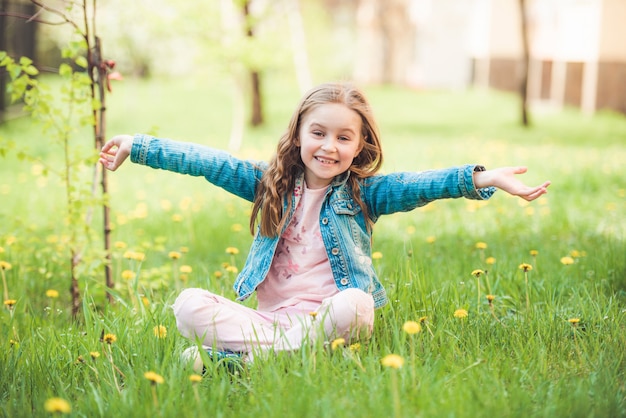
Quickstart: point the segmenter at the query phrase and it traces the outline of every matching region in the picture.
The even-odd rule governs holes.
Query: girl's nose
[[[331,136],[327,136],[325,141],[324,142],[321,147],[321,149],[327,152],[332,152],[336,151],[335,139]]]

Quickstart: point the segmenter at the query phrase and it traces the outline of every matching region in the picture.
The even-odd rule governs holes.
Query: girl
[[[527,171],[525,167],[508,167],[488,170],[478,165],[467,165],[434,171],[376,174],[383,162],[379,133],[369,104],[361,92],[349,84],[323,84],[313,89],[303,97],[290,120],[287,131],[279,141],[276,153],[269,163],[240,160],[227,153],[196,144],[184,143],[142,135],[114,137],[103,146],[100,161],[108,170],[116,170],[130,154],[132,162],[203,178],[252,203],[250,226],[254,239],[246,262],[234,285],[240,301],[257,292],[258,309],[253,309],[202,289],[187,289],[181,292],[173,306],[178,328],[183,336],[199,342],[208,353],[219,358],[238,355],[250,360],[255,353],[297,349],[318,339],[344,338],[347,343],[371,336],[375,309],[385,305],[387,297],[372,265],[371,256],[372,227],[381,215],[411,210],[437,199],[452,198],[489,199],[497,188],[530,201],[546,193],[549,182],[530,188],[515,177]],[[187,355],[198,356],[197,348],[193,346]]]

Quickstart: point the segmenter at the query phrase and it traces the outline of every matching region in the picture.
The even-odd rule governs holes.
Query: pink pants
[[[323,301],[316,311],[316,315],[295,310],[285,309],[274,312],[265,312],[256,310],[203,289],[191,288],[181,292],[173,306],[178,328],[183,336],[200,342],[203,346],[238,352],[295,350],[306,344],[311,344],[321,337],[326,341],[337,338],[344,338],[347,343],[371,336],[374,318],[374,302],[372,296],[358,289],[347,289]]]

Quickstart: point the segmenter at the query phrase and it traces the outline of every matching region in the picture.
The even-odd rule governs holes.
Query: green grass
[[[0,125],[0,137],[16,142],[0,165],[0,258],[13,266],[5,272],[10,298],[18,300],[14,308],[0,311],[0,417],[45,416],[44,402],[53,396],[69,400],[74,416],[131,416],[302,417],[447,416],[451,417],[626,416],[626,244],[626,172],[626,118],[603,112],[589,118],[570,108],[561,113],[533,113],[533,128],[518,127],[517,99],[508,95],[475,91],[459,93],[414,91],[385,87],[366,88],[380,123],[385,153],[384,171],[429,169],[477,161],[489,167],[512,164],[529,166],[525,180],[533,185],[549,178],[553,183],[546,198],[527,204],[498,192],[489,202],[441,201],[415,211],[383,218],[375,227],[374,250],[383,254],[375,263],[391,302],[377,313],[374,335],[353,352],[348,349],[330,350],[320,345],[252,363],[237,377],[216,368],[195,386],[187,379],[192,372],[178,357],[189,344],[177,331],[170,307],[178,292],[174,279],[183,264],[193,268],[184,286],[204,287],[233,298],[233,276],[221,266],[225,261],[241,268],[251,239],[247,231],[249,205],[202,181],[127,164],[110,177],[115,240],[127,246],[115,250],[113,263],[118,304],[107,305],[97,256],[81,269],[82,313],[75,321],[70,318],[67,248],[62,187],[54,176],[42,177],[35,164],[17,158],[20,149],[53,165],[60,164],[59,152],[27,118]],[[108,135],[149,131],[164,136],[227,148],[230,123],[229,88],[206,80],[126,81],[116,84],[108,103]],[[241,157],[268,158],[299,97],[291,83],[273,80],[266,86],[268,125],[247,132]],[[405,335],[403,323],[426,316],[428,326],[415,336]],[[406,363],[399,370],[384,368],[379,361],[391,352],[402,356]],[[147,371],[159,372],[165,382],[153,388],[143,374]],[[123,257],[125,250],[144,251],[146,258],[141,264]],[[520,263],[534,265],[528,276],[530,309],[526,305],[525,278]],[[166,338],[156,339],[152,329],[161,324],[169,330]],[[103,331],[118,336],[111,346],[99,342]],[[120,278],[124,269],[140,273],[134,283]],[[168,252],[188,248],[179,261],[171,261]],[[94,253],[101,244],[97,234],[87,242]],[[470,311],[466,320],[452,316],[459,307]],[[232,259],[224,250],[232,245],[242,251]],[[479,283],[471,273],[477,269],[488,270]],[[560,258],[573,254],[574,265],[563,265]],[[61,292],[56,300],[45,296],[49,288]],[[88,131],[77,138],[88,146],[91,142]],[[484,295],[495,294],[492,311]],[[477,241],[488,244],[485,250],[476,249]],[[581,318],[576,328],[567,320]],[[139,294],[150,303],[138,303]]]

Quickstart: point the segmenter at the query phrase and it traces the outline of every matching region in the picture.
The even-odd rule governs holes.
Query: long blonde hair
[[[371,221],[366,208],[360,196],[359,180],[373,175],[380,169],[383,159],[378,129],[374,119],[371,107],[362,92],[349,83],[325,83],[314,88],[304,95],[290,120],[287,130],[279,140],[276,153],[270,161],[267,169],[264,173],[256,191],[250,222],[250,229],[253,234],[258,219],[261,235],[275,237],[282,231],[293,200],[288,199],[287,211],[283,212],[284,198],[294,190],[296,177],[303,172],[305,167],[300,156],[300,148],[297,144],[301,123],[305,115],[312,109],[323,104],[336,103],[343,104],[360,115],[362,123],[361,133],[362,149],[355,158],[349,170],[350,174],[348,182],[355,200],[361,207],[369,226]]]

